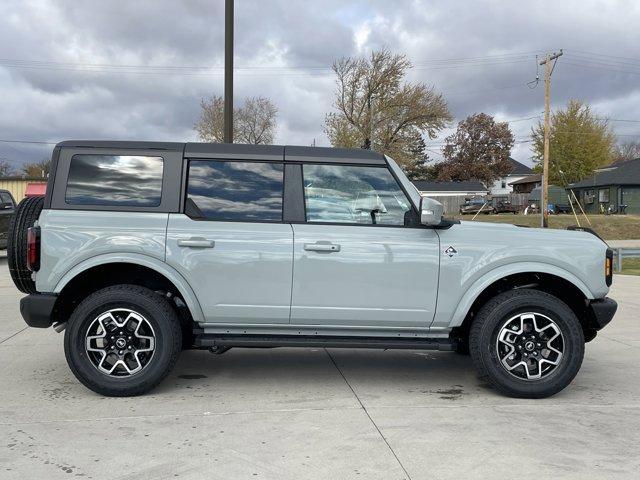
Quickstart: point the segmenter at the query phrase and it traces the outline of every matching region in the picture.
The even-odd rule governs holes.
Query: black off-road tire
[[[508,396],[522,398],[544,398],[554,395],[566,387],[574,378],[580,369],[584,356],[585,340],[581,324],[572,310],[563,302],[553,295],[533,289],[517,289],[497,295],[483,306],[475,318],[470,330],[469,342],[471,357],[481,379],[486,380],[499,391]],[[500,362],[496,345],[497,336],[502,326],[513,316],[527,312],[534,312],[546,316],[555,322],[562,334],[564,345],[563,356],[558,366],[549,374],[537,380],[526,380],[517,378],[506,370]]]
[[[182,336],[179,318],[175,310],[166,299],[149,289],[135,285],[117,285],[102,289],[92,294],[82,301],[71,315],[65,332],[64,345],[66,359],[71,370],[79,381],[98,394],[117,397],[142,395],[155,387],[170,373],[178,358],[182,344]],[[132,310],[143,316],[152,326],[155,337],[155,348],[153,355],[144,368],[138,372],[125,377],[116,377],[102,372],[92,362],[86,349],[86,337],[88,329],[96,318],[104,312],[119,308]]]
[[[36,287],[34,282],[31,277],[31,272],[27,267],[27,231],[39,217],[44,205],[44,197],[30,197],[24,199],[19,203],[11,220],[9,228],[7,243],[7,257],[10,274],[13,281],[16,286],[21,292],[29,294],[36,293]]]

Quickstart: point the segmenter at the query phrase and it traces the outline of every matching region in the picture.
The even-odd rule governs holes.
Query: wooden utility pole
[[[225,0],[225,63],[224,86],[224,132],[223,134],[225,143],[233,143],[233,52],[234,30],[234,0]]]
[[[547,54],[546,58],[539,64],[545,66],[545,102],[544,125],[544,139],[543,162],[543,168],[540,206],[542,215],[542,220],[541,225],[544,229],[548,227],[548,211],[547,207],[548,195],[549,163],[550,137],[550,99],[551,77],[556,62],[559,57],[563,55],[563,51],[561,49],[559,53]]]

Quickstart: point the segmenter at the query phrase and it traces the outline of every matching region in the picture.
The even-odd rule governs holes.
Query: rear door
[[[187,279],[194,290],[204,313],[206,323],[224,324],[289,323],[292,278],[293,236],[291,225],[283,223],[283,210],[284,166],[282,161],[265,161],[236,158],[192,158],[188,160],[185,190],[186,194],[184,213],[170,214],[167,232],[167,263],[174,267]]]
[[[294,225],[294,275],[291,316],[291,324],[359,327],[427,328],[433,319],[436,303],[439,262],[439,239],[435,230],[418,225],[416,209],[386,165],[304,164],[302,173],[306,214],[306,222]]]

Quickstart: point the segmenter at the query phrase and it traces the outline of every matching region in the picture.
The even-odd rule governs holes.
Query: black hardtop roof
[[[57,147],[120,149],[135,150],[184,151],[184,158],[219,158],[253,160],[272,161],[309,162],[317,161],[337,163],[375,164],[385,164],[385,156],[372,150],[322,147],[238,144],[206,143],[189,142],[185,143],[165,142],[111,141],[69,140],[58,143]]]

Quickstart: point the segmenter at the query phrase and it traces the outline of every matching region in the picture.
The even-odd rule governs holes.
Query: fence
[[[441,195],[427,194],[426,196],[435,199],[444,205],[444,213],[447,215],[455,215],[459,214],[460,206],[465,203],[466,199],[472,197],[469,195],[459,195],[445,196]],[[521,193],[513,193],[505,195],[486,196],[487,202],[493,205],[500,201],[510,202],[513,206],[517,206],[520,211],[524,211],[525,207],[529,205],[529,194]]]
[[[622,264],[623,258],[627,258],[640,257],[640,249],[636,248],[613,248],[615,261],[614,266],[614,271],[620,272],[622,269]]]

